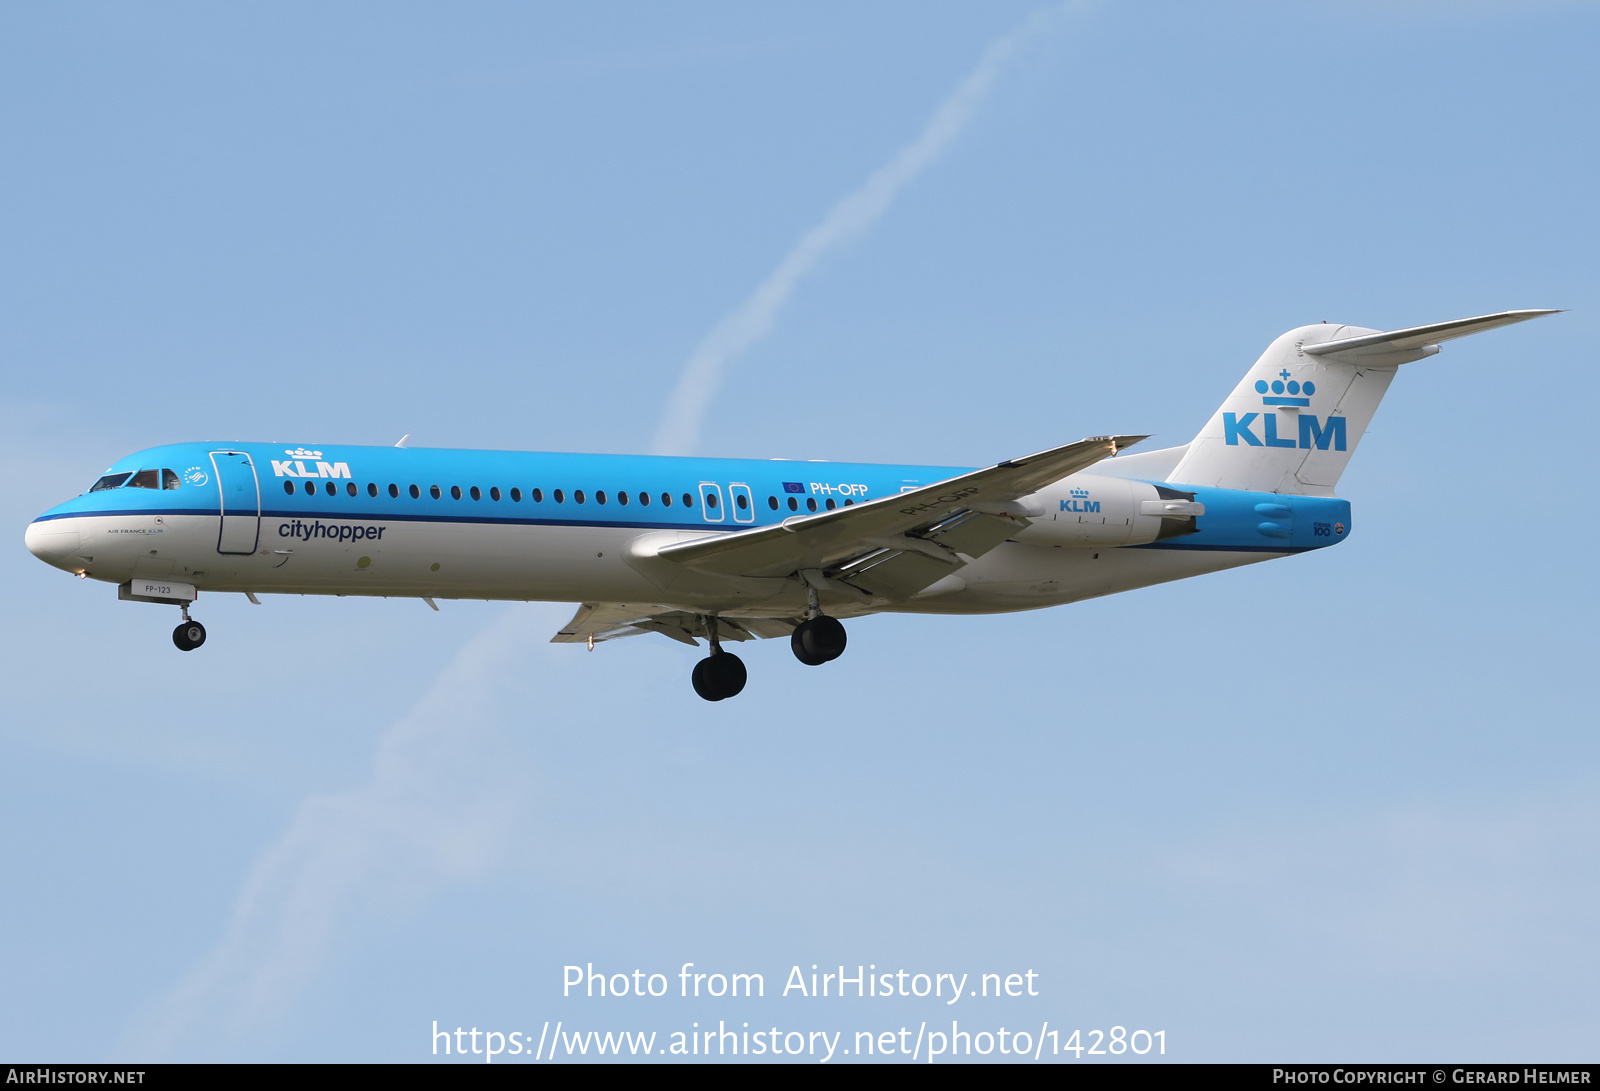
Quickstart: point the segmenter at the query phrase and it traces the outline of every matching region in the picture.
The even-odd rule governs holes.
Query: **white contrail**
[[[480,873],[495,861],[515,820],[527,778],[493,708],[494,679],[515,667],[510,654],[525,646],[527,628],[550,622],[543,611],[509,610],[461,649],[418,705],[379,737],[371,778],[359,787],[306,799],[281,838],[259,858],[238,899],[225,938],[207,958],[133,1027],[121,1051],[130,1057],[164,1059],[211,1049],[221,1053],[274,1021],[321,972],[337,942],[343,920],[354,909],[411,904],[444,883]]]
[[[1041,32],[1061,8],[1036,10],[1014,31],[989,45],[974,68],[934,112],[919,136],[869,177],[861,187],[838,202],[815,228],[811,229],[740,306],[724,317],[694,349],[667,404],[651,451],[657,454],[678,455],[692,453],[698,442],[705,414],[732,361],[764,337],[801,279],[813,270],[829,252],[871,227],[884,213],[902,189],[959,136],[983,102],[1001,72],[1027,42]]]

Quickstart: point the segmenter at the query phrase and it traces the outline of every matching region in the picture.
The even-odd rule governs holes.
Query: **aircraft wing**
[[[694,614],[660,605],[612,603],[584,603],[574,616],[552,639],[552,643],[594,643],[647,633],[657,633],[696,647],[698,637],[708,636],[702,619]],[[764,637],[788,636],[801,619],[771,618],[739,618],[719,617],[717,629],[720,640],[744,641]]]
[[[877,597],[902,600],[1009,538],[1041,512],[1026,510],[1014,501],[1077,472],[1146,437],[1112,436],[1088,439],[1002,463],[907,492],[811,515],[792,517],[779,524],[663,546],[657,555],[698,570],[727,576],[784,577],[800,573],[813,583],[862,599]]]

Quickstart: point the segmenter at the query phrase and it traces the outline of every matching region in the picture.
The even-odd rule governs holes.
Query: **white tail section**
[[[1194,440],[1166,480],[1175,483],[1301,495],[1330,495],[1400,365],[1439,352],[1438,342],[1554,313],[1550,310],[1522,310],[1388,332],[1325,323],[1298,328],[1280,336],[1266,350]]]

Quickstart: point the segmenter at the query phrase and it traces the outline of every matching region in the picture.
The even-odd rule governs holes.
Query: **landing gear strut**
[[[847,634],[842,624],[836,619],[822,613],[815,588],[808,586],[808,618],[797,627],[791,635],[791,648],[797,659],[805,665],[821,665],[838,658],[844,652],[847,641]]]
[[[175,645],[179,650],[189,651],[199,648],[206,640],[206,631],[203,625],[189,618],[187,605],[182,608],[183,616],[183,622],[173,631],[172,638]]]
[[[697,695],[708,701],[718,701],[735,696],[741,692],[747,682],[747,671],[741,659],[735,655],[722,650],[717,632],[715,617],[706,617],[706,622],[711,648],[711,654],[696,664],[692,674],[692,683]]]

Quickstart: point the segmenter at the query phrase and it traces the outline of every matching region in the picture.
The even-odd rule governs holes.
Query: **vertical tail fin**
[[[1439,342],[1558,312],[1551,310],[1521,310],[1387,332],[1323,323],[1292,330],[1275,339],[1197,436],[1167,480],[1178,483],[1291,494],[1330,495],[1400,365],[1439,352]]]

